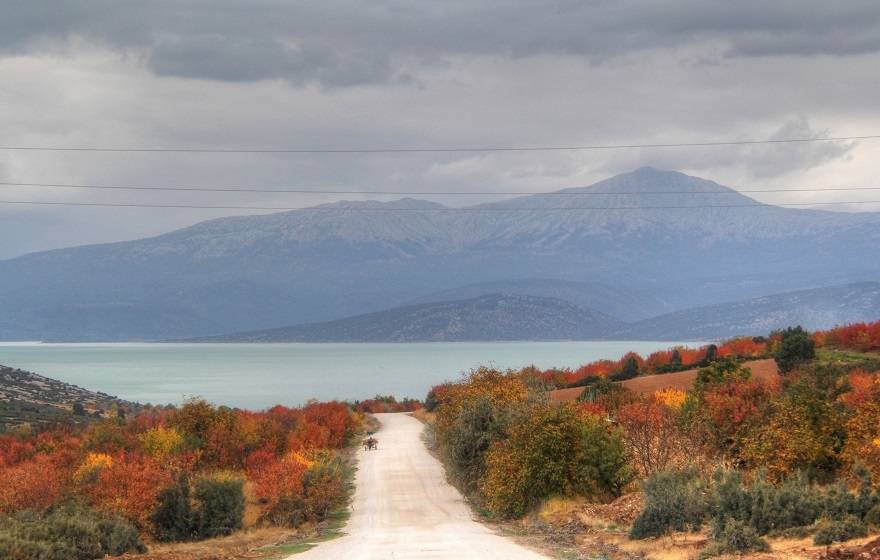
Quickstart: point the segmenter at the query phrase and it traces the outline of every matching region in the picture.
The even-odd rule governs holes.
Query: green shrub
[[[703,524],[706,514],[706,506],[703,494],[703,487],[694,471],[663,471],[650,476],[642,485],[646,501],[644,509],[634,522],[630,534],[630,538],[639,539],[658,537],[673,531],[698,530]]]
[[[800,476],[787,480],[776,486],[770,483],[760,474],[748,489],[743,485],[741,476],[738,472],[716,473],[710,501],[712,534],[718,536],[730,520],[741,521],[747,523],[756,530],[759,535],[812,525],[825,509],[825,496],[812,487],[806,477]]]
[[[880,528],[880,504],[874,506],[871,510],[869,510],[865,516],[865,522],[866,524],[875,528]]]
[[[624,381],[638,377],[640,372],[638,362],[634,356],[630,356],[624,363],[620,370],[613,373],[609,376],[611,381]]]
[[[594,497],[617,495],[630,478],[622,437],[618,430],[609,428],[605,421],[595,416],[581,414],[571,405],[538,406],[511,425],[508,438],[494,442],[486,456],[487,471],[479,487],[494,514],[510,518],[520,516],[542,499],[552,495],[576,495]]]
[[[151,515],[151,521],[154,529],[153,533],[157,540],[164,542],[192,540],[195,536],[194,510],[192,506],[189,481],[185,473],[181,473],[172,486],[161,491],[158,496],[158,504]]]
[[[781,332],[781,337],[780,346],[774,357],[777,364],[781,372],[787,372],[792,370],[802,364],[815,358],[815,343],[809,333],[805,331],[802,327],[798,326],[799,327],[789,328]]]
[[[819,545],[828,545],[838,542],[844,542],[851,539],[867,536],[867,526],[855,516],[848,515],[841,518],[833,519],[823,519],[819,524],[816,532],[814,536],[814,544]]]
[[[821,514],[823,507],[822,495],[812,487],[805,476],[801,475],[785,481],[777,486],[771,484],[760,475],[749,489],[751,508],[749,522],[761,536],[770,532],[790,529],[812,525]]]
[[[237,530],[241,529],[245,503],[243,491],[244,479],[227,475],[220,475],[209,478],[201,478],[196,482],[194,495],[198,504],[198,509],[195,517],[196,533],[199,538],[209,538],[228,535]]]
[[[330,515],[332,511],[346,502],[350,486],[347,482],[348,477],[347,468],[343,461],[337,457],[323,458],[305,472],[303,479],[303,507],[306,518],[312,521],[322,521]]]
[[[444,458],[452,479],[468,493],[474,491],[485,472],[485,456],[492,443],[504,437],[508,416],[488,397],[477,397],[467,402],[447,430],[444,449]]]
[[[77,505],[69,505],[50,510],[43,514],[22,514],[0,520],[0,558],[7,560],[93,560],[108,555],[115,556],[128,552],[145,552],[146,548],[139,538],[137,530],[121,518],[103,515],[93,510]]]
[[[769,551],[769,544],[758,535],[757,531],[751,525],[744,521],[730,519],[725,524],[712,543],[700,554],[700,558],[707,558],[724,554],[739,554],[753,552],[762,552]]]

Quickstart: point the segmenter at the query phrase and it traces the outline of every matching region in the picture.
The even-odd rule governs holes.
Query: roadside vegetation
[[[348,498],[352,468],[345,458],[345,450],[362,427],[363,415],[347,403],[313,402],[299,408],[277,406],[261,413],[220,407],[196,398],[175,409],[147,407],[127,419],[119,416],[81,424],[67,422],[50,426],[18,426],[0,437],[0,558],[12,560],[85,560],[126,553],[139,553],[155,543],[193,542],[236,534],[242,530],[264,527],[294,528],[334,522]],[[388,407],[398,403],[387,398]]]
[[[811,334],[797,326],[759,338],[740,338],[698,349],[676,348],[643,358],[632,353],[617,361],[599,361],[575,370],[474,370],[459,381],[434,387],[425,401],[436,443],[450,479],[462,489],[481,513],[495,520],[528,518],[544,524],[548,515],[560,518],[556,526],[570,545],[577,541],[571,534],[589,534],[593,554],[624,558],[636,553],[650,558],[651,542],[673,535],[694,535],[680,540],[688,557],[772,552],[775,542],[796,540],[803,547],[822,546],[865,537],[880,530],[880,322],[852,325]],[[690,390],[664,389],[637,395],[618,381],[693,367],[700,366]],[[752,378],[748,360],[773,357],[781,374],[771,379]],[[550,403],[547,391],[572,385],[585,387],[577,401]],[[596,515],[615,519],[599,529],[598,545]],[[615,506],[631,508],[638,506],[627,515],[613,516]],[[562,503],[574,504],[569,515],[559,515]]]

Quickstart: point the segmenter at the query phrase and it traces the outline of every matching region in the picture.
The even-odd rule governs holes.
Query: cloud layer
[[[219,147],[341,147],[527,145],[694,141],[744,138],[871,134],[880,131],[876,100],[880,59],[880,5],[867,1],[824,2],[582,1],[539,2],[482,0],[431,2],[381,1],[166,1],[72,0],[61,3],[20,0],[5,6],[0,25],[0,109],[6,145],[214,146]],[[667,150],[518,154],[455,154],[324,156],[260,156],[0,153],[0,177],[10,181],[163,185],[299,186],[359,190],[387,188],[424,192],[433,190],[538,191],[581,185],[645,164],[684,170],[729,184],[841,186],[870,183],[876,174],[875,143],[861,142]],[[167,211],[0,207],[0,258],[44,248],[153,234],[222,213],[209,211]],[[247,205],[310,205],[339,197],[238,194],[205,195],[0,187],[3,200],[72,200]],[[855,194],[821,195],[788,193],[766,201],[854,200]],[[456,206],[492,197],[433,198]]]

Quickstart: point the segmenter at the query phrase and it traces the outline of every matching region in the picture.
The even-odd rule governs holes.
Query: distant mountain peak
[[[443,209],[447,207],[439,203],[426,200],[409,197],[388,201],[369,200],[357,201],[352,201],[346,200],[323,204],[313,208],[322,209],[337,209],[341,210],[350,209],[411,209],[415,210],[424,209]],[[312,209],[305,209],[293,212],[307,211]]]

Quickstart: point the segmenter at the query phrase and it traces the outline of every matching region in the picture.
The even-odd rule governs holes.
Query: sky
[[[361,1],[97,0],[9,0],[0,19],[0,142],[3,146],[347,149],[634,144],[880,135],[880,5],[875,1],[599,1],[383,0]],[[737,188],[878,187],[880,139],[842,142],[586,151],[480,153],[276,154],[81,152],[0,150],[0,182],[142,186],[192,186],[366,191],[398,190],[453,206],[495,200],[499,196],[430,196],[430,191],[541,192],[583,185],[645,165],[678,170]],[[241,210],[114,208],[9,204],[16,201],[293,207],[378,197],[369,195],[157,192],[0,185],[0,259],[46,249],[151,236],[218,216],[256,212]],[[792,192],[752,195],[762,201],[800,203],[880,200],[880,190],[851,192]],[[880,211],[880,203],[833,206],[839,211]]]

